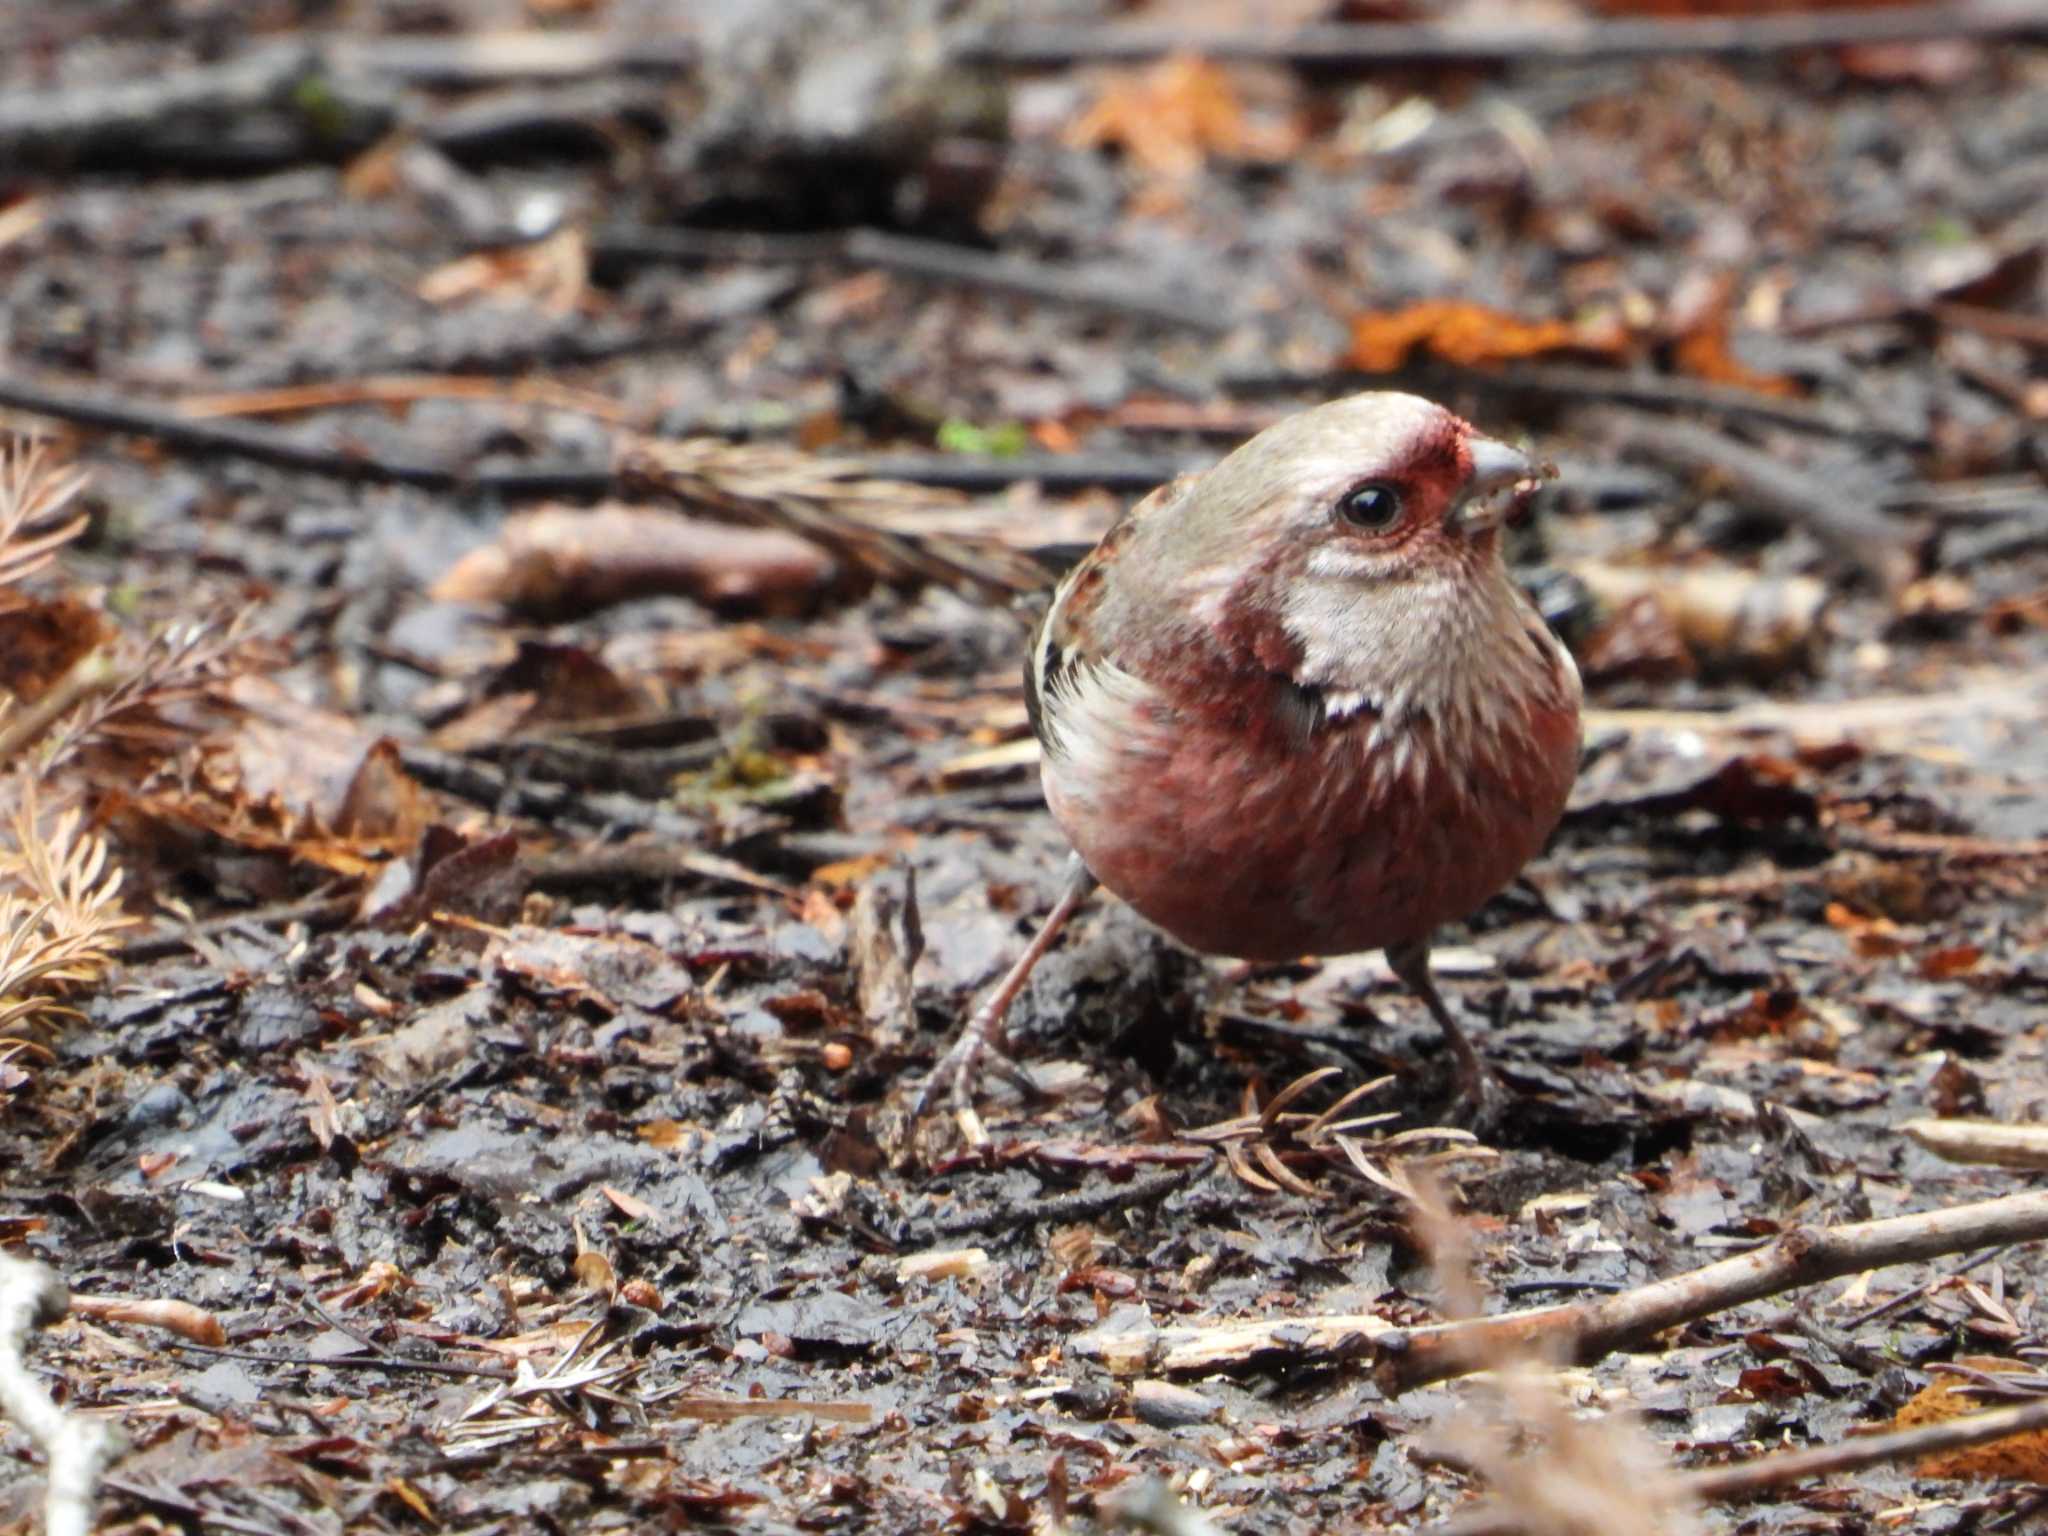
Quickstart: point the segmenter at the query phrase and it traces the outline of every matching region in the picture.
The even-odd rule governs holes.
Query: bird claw
[[[1461,1063],[1457,1075],[1455,1095],[1448,1117],[1453,1124],[1472,1133],[1482,1141],[1489,1141],[1508,1124],[1508,1118],[1519,1097],[1496,1072],[1482,1063],[1473,1063],[1477,1070],[1469,1070]]]
[[[938,1059],[922,1086],[910,1113],[912,1122],[922,1121],[936,1106],[942,1090],[954,1111],[972,1110],[976,1087],[983,1076],[991,1072],[1017,1088],[1029,1101],[1044,1098],[1041,1090],[999,1043],[1001,1030],[981,1027],[982,1020],[977,1015]]]

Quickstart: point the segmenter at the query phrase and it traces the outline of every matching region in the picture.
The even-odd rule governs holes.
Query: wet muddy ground
[[[1732,1256],[1782,1233],[2016,1193],[2035,1175],[1941,1161],[1900,1131],[1929,1116],[2039,1123],[2048,1104],[2048,400],[2042,396],[2048,53],[2026,30],[1729,56],[1442,58],[1371,67],[965,59],[904,123],[842,80],[853,132],[829,143],[799,110],[809,57],[787,40],[710,71],[662,44],[612,51],[572,75],[409,52],[494,26],[719,43],[722,25],[640,5],[0,9],[0,407],[12,432],[54,433],[89,473],[90,528],[0,616],[15,692],[30,705],[88,653],[162,687],[41,774],[44,802],[80,804],[126,873],[119,963],[0,1068],[0,1240],[57,1266],[80,1297],[179,1299],[219,1324],[177,1332],[76,1313],[35,1346],[46,1379],[135,1442],[103,1489],[109,1527],[200,1530],[1015,1529],[1102,1514],[1143,1475],[1242,1532],[1415,1528],[1469,1497],[1494,1441],[1483,1386],[1449,1381],[1389,1399],[1347,1350],[1279,1347],[1179,1375],[1105,1347],[1133,1329],[1345,1313],[1422,1324],[1447,1305],[1403,1183],[1427,1170],[1455,1201],[1489,1310],[1600,1295]],[[1438,970],[1518,1101],[1481,1139],[1457,1129],[1436,1031],[1375,957],[1255,967],[1187,955],[1107,899],[1088,909],[1024,995],[1014,1035],[1037,1098],[993,1080],[979,1104],[986,1142],[906,1113],[936,1053],[1052,900],[1066,850],[1040,799],[1018,682],[1033,565],[1097,534],[1132,496],[1304,403],[1379,385],[1419,389],[1559,463],[1512,555],[1589,678],[1585,770],[1551,849],[1439,951]],[[1569,1373],[1575,1403],[1629,1409],[1681,1465],[1701,1466],[1884,1423],[1944,1365],[1985,1356],[2042,1369],[2039,1247],[1886,1268],[1716,1314]],[[1812,1483],[1707,1518],[1729,1528],[1967,1530],[2019,1507],[2003,1484],[1898,1466]],[[684,515],[611,468],[636,433],[719,443]],[[97,137],[77,127],[122,81],[194,92]],[[6,1431],[0,1524],[30,1519],[40,1466]],[[860,456],[898,488],[865,502],[814,462]],[[219,654],[149,669],[173,625],[199,626]],[[808,542],[787,532],[791,502],[830,525]],[[923,16],[885,7],[867,47]]]

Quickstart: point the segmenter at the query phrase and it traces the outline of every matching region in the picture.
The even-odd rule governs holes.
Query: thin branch
[[[921,280],[1004,292],[1042,301],[1155,322],[1208,335],[1226,334],[1240,318],[1226,302],[1172,297],[1136,275],[1074,269],[1018,252],[990,252],[956,244],[863,228],[832,235],[766,235],[709,231],[617,228],[599,233],[591,244],[595,259],[628,262],[742,260],[754,264],[827,260],[888,271]]]
[[[29,1370],[22,1353],[30,1331],[64,1317],[69,1305],[68,1291],[56,1274],[45,1266],[0,1254],[0,1408],[26,1432],[48,1459],[44,1520],[46,1536],[87,1536],[93,1525],[93,1507],[101,1474],[126,1448],[126,1438],[113,1426],[62,1412]]]
[[[1968,37],[2026,36],[2048,31],[2041,8],[2027,0],[1988,0],[1984,3],[1944,3],[1724,17],[1687,17],[1671,19],[1594,18],[1583,21],[1458,25],[1421,22],[1330,24],[1283,31],[1150,26],[1013,25],[994,28],[968,48],[971,57],[1015,68],[1048,68],[1083,62],[1133,62],[1185,52],[1216,60],[1279,63],[1360,70],[1465,63],[1558,63],[1687,55],[1762,55],[1813,48]]]
[[[1798,1228],[1751,1252],[1610,1297],[1410,1331],[1394,1330],[1372,1340],[1376,1379],[1389,1396],[1486,1367],[1508,1353],[1535,1351],[1563,1361],[1589,1362],[1670,1328],[1783,1292],[1874,1269],[1998,1245],[2048,1239],[2048,1190],[1916,1214],[1828,1228]]]
[[[2002,1409],[1854,1439],[1838,1444],[1767,1456],[1742,1464],[1692,1472],[1684,1481],[1698,1499],[1719,1501],[1745,1497],[1816,1477],[1960,1450],[2033,1431],[2048,1430],[2048,1399]]]
[[[1873,496],[1847,493],[1836,480],[1794,466],[1777,457],[1697,422],[1616,411],[1600,413],[1596,423],[1626,451],[1632,450],[1673,468],[1708,476],[1725,483],[1744,505],[1786,525],[1804,527],[1826,547],[1837,561],[1863,570],[1887,588],[1896,589],[1908,573],[1911,563],[1896,526],[1875,509]]]

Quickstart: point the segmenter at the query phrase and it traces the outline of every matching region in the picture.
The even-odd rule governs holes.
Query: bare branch
[[[63,1317],[70,1304],[66,1287],[49,1268],[0,1254],[0,1408],[21,1427],[47,1457],[46,1536],[87,1536],[93,1525],[93,1504],[101,1474],[126,1448],[125,1437],[115,1427],[62,1412],[32,1375],[22,1354],[29,1331]]]
[[[1751,1252],[1619,1294],[1570,1305],[1524,1311],[1433,1328],[1382,1333],[1374,1342],[1377,1380],[1390,1395],[1490,1366],[1512,1350],[1537,1350],[1559,1360],[1589,1361],[1669,1328],[1772,1295],[1877,1268],[2003,1244],[2048,1239],[2048,1190],[1916,1214],[1827,1228],[1798,1228]]]

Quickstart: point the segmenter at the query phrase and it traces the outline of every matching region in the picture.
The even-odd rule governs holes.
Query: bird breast
[[[1352,952],[1424,940],[1440,924],[1467,916],[1512,879],[1555,829],[1577,768],[1579,690],[1570,659],[1531,613],[1522,650],[1470,675],[1471,695],[1436,693],[1425,702],[1292,690],[1285,679],[1265,679],[1263,695],[1240,677],[1145,679],[1104,662],[1074,667],[1042,701],[1049,728],[1043,782],[1049,805],[1085,863],[1103,884],[1176,939],[1206,953],[1263,960]]]

